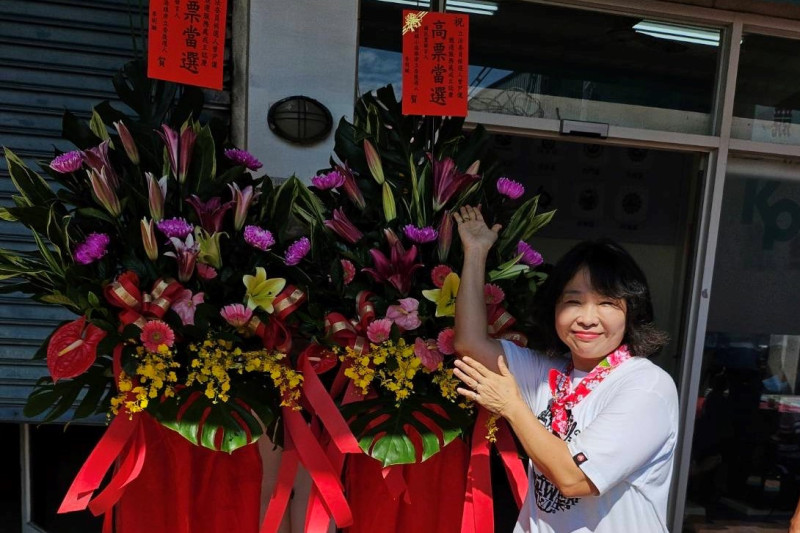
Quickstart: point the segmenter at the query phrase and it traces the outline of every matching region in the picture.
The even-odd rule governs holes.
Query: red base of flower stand
[[[382,476],[380,463],[364,455],[349,456],[346,474],[347,494],[354,518],[354,525],[346,529],[346,533],[390,533],[405,532],[426,533],[459,533],[460,529],[469,459],[469,451],[462,440],[456,439],[437,454],[423,463],[398,467],[402,470],[408,493],[408,503],[404,495],[394,499]]]
[[[258,533],[261,500],[262,465],[258,447],[254,445],[244,447],[229,455],[193,445],[177,433],[164,427],[148,416],[142,416],[147,443],[147,454],[141,474],[128,486],[116,507],[115,520],[117,533]]]

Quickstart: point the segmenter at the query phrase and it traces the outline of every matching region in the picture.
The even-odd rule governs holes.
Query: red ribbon
[[[142,328],[148,318],[162,318],[179,292],[184,290],[183,286],[175,280],[167,279],[157,279],[150,293],[144,293],[140,290],[138,277],[133,271],[126,271],[104,289],[106,299],[113,305],[120,308],[119,317],[122,325],[135,324]]]
[[[274,313],[264,321],[253,315],[246,327],[253,333],[262,339],[263,347],[268,350],[275,350],[285,353],[290,353],[292,345],[292,335],[284,322],[287,317],[301,306],[307,298],[306,293],[289,284],[274,300],[273,303]]]
[[[486,426],[489,419],[489,412],[480,407],[472,436],[472,445],[461,528],[461,533],[494,533],[493,498],[491,482],[489,453],[491,444],[486,438]],[[496,446],[500,452],[516,503],[521,507],[526,495],[528,483],[525,471],[516,452],[516,447],[508,427],[503,419],[497,420]]]
[[[491,337],[509,340],[522,347],[528,346],[528,339],[524,334],[509,329],[516,323],[516,319],[500,305],[493,305],[487,307],[488,332]]]

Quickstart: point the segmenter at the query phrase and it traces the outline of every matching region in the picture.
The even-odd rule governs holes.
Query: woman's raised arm
[[[461,279],[456,302],[454,347],[459,355],[471,357],[493,371],[497,372],[497,359],[503,352],[500,342],[488,336],[486,308],[484,294],[485,266],[489,251],[497,239],[501,226],[497,224],[490,228],[485,224],[479,207],[465,206],[453,215],[456,221],[464,252],[464,261],[461,274]]]

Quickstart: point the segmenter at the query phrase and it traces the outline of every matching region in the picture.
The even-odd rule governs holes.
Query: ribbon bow
[[[528,340],[526,336],[520,332],[509,329],[516,323],[516,319],[503,307],[499,305],[493,305],[488,307],[487,312],[488,332],[491,337],[505,339],[515,343],[519,346],[524,347],[528,345]]]
[[[170,279],[157,279],[149,293],[140,291],[138,275],[131,271],[127,271],[122,274],[113,282],[108,285],[104,290],[105,297],[110,304],[121,309],[119,316],[122,325],[134,324],[140,327],[144,326],[148,318],[154,318],[161,319],[165,315],[178,293],[183,290],[183,286],[177,281]]]
[[[306,294],[301,290],[289,284],[273,301],[274,313],[265,321],[254,315],[246,326],[249,331],[262,339],[263,346],[269,350],[277,350],[284,353],[290,353],[292,345],[292,335],[284,322],[287,317],[301,306],[307,298]]]

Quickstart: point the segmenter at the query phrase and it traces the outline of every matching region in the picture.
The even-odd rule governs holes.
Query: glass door
[[[800,167],[787,163],[730,159],[724,190],[698,397],[685,510],[684,531],[696,533],[711,531],[786,531],[800,491],[800,325],[798,302],[800,279]]]

